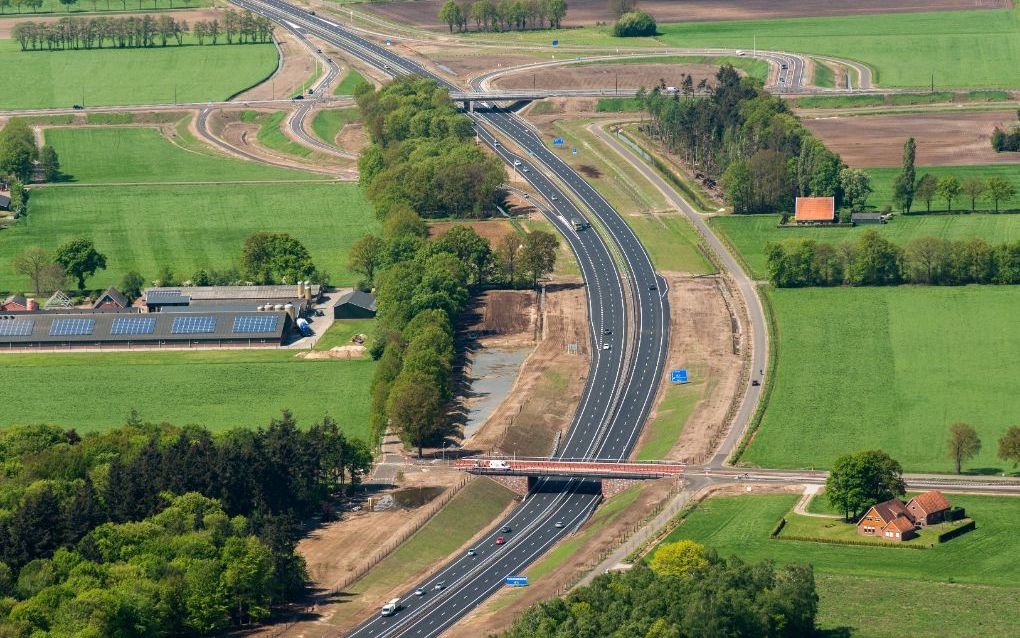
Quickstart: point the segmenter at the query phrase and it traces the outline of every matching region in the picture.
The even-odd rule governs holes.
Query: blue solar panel
[[[260,315],[239,315],[234,318],[232,333],[272,333],[276,331],[279,319],[279,315],[271,315],[264,314]]]
[[[146,335],[153,334],[156,322],[156,318],[152,317],[125,317],[114,319],[111,330],[111,335]]]
[[[0,321],[0,336],[14,337],[16,336],[20,337],[31,336],[34,326],[34,320],[30,319],[4,319]]]
[[[212,316],[183,316],[174,318],[171,329],[171,334],[213,333],[216,328],[216,318]]]
[[[80,336],[92,334],[95,322],[95,318],[71,318],[69,319],[55,319],[52,323],[49,332],[49,336]]]

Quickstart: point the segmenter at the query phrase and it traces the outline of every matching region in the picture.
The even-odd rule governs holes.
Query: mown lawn
[[[750,49],[756,41],[757,48],[836,56],[868,63],[874,70],[874,81],[883,86],[925,87],[930,85],[933,72],[935,87],[1015,87],[1020,85],[1020,67],[1013,62],[1020,57],[1020,13],[1015,9],[891,14],[784,19],[660,24],[658,41],[673,46],[696,47],[721,47]]]
[[[57,0],[43,0],[43,5],[33,14],[56,14],[61,15],[83,13],[149,12],[171,9],[187,9],[211,6],[210,0],[143,0],[88,0],[77,0],[72,4],[63,4]],[[4,7],[3,17],[16,17],[20,15],[27,18],[31,15],[24,7],[20,13],[16,8]]]
[[[809,542],[769,540],[769,534],[778,520],[792,509],[798,494],[715,497],[704,502],[664,542],[691,539],[717,550],[722,556],[734,555],[748,561],[773,560],[779,563],[809,563],[814,566],[821,603],[818,618],[823,629],[847,629],[853,636],[888,637],[931,631],[931,618],[954,618],[952,635],[974,637],[1006,637],[1015,635],[1015,617],[1007,610],[1020,606],[1020,589],[1016,585],[1020,569],[1020,537],[1015,534],[1015,522],[1020,519],[1020,498],[950,494],[951,503],[962,506],[977,520],[977,529],[931,550],[915,550],[879,547],[844,546]]]
[[[139,49],[102,49],[67,51],[23,51],[15,40],[0,40],[0,73],[6,89],[0,92],[0,108],[13,109],[64,107],[83,103],[87,106],[129,104],[173,103],[175,96],[178,103],[222,100],[267,78],[277,67],[278,52],[273,44],[162,47]]]
[[[321,176],[300,171],[293,171],[227,157],[200,154],[186,150],[165,137],[155,127],[119,128],[94,128],[53,128],[45,130],[45,141],[57,150],[65,181],[81,183],[178,182],[206,182],[260,180],[318,180]]]
[[[12,354],[4,355],[0,371],[0,404],[7,406],[0,416],[0,426],[48,422],[82,431],[99,430],[122,425],[133,408],[145,421],[204,425],[214,430],[263,426],[285,409],[290,409],[303,427],[329,414],[351,435],[368,440],[369,383],[375,363],[370,360],[304,360],[296,358],[296,350],[221,350],[217,351]]]
[[[1020,372],[1020,342],[1013,338],[1020,301],[1020,288],[1013,286],[972,286],[962,287],[826,288],[768,290],[777,322],[778,356],[772,395],[759,429],[742,460],[759,466],[788,468],[829,467],[838,455],[864,449],[883,449],[910,471],[952,472],[945,444],[951,424],[958,421],[972,423],[984,443],[981,452],[963,469],[981,472],[999,472],[1009,469],[996,457],[997,439],[1018,419],[1020,396],[1014,389]]]
[[[351,345],[353,337],[358,334],[367,334],[371,339],[375,326],[375,319],[342,319],[335,321],[319,339],[316,343],[315,350],[323,351],[340,346]]]
[[[355,107],[347,107],[349,108],[329,109],[322,109],[318,111],[312,121],[311,126],[312,129],[319,138],[328,143],[334,144],[336,136],[345,125],[358,119],[359,115],[359,110]]]
[[[962,182],[972,178],[985,181],[993,177],[1003,178],[1012,183],[1015,189],[1020,193],[1020,164],[993,164],[989,165],[970,165],[927,167],[916,167],[916,174],[919,179],[928,172],[936,177],[955,176]],[[873,192],[868,201],[869,205],[880,209],[886,205],[893,205],[893,183],[900,170],[899,168],[871,168],[866,170],[872,177]],[[971,199],[964,194],[953,200],[952,211],[971,211]],[[1014,197],[1010,202],[999,202],[999,211],[1020,211],[1020,197]],[[994,202],[979,197],[974,210],[995,212]],[[948,210],[946,201],[941,198],[937,198],[932,201],[931,210],[936,212]],[[912,212],[927,212],[927,206],[925,201],[914,201]]]
[[[845,240],[852,241],[862,232],[869,229],[875,230],[893,242],[903,245],[915,238],[929,236],[943,237],[947,239],[982,238],[991,243],[1020,240],[1020,214],[966,214],[962,215],[922,215],[896,216],[888,224],[825,228],[821,227],[779,229],[779,215],[733,215],[712,217],[710,223],[716,231],[721,231],[732,243],[758,279],[767,277],[764,247],[768,241],[780,241],[787,238],[808,238],[838,243]]]
[[[367,81],[357,70],[352,67],[348,67],[348,71],[334,89],[333,95],[352,95],[355,87]]]
[[[66,187],[39,188],[33,191],[30,216],[0,234],[0,254],[11,255],[32,245],[52,250],[65,241],[82,235],[93,239],[99,251],[107,255],[107,269],[87,281],[93,289],[119,284],[124,274],[132,269],[151,279],[162,265],[168,265],[177,273],[188,278],[199,269],[224,269],[238,264],[244,240],[257,231],[288,232],[307,247],[317,267],[331,274],[331,284],[340,285],[353,283],[357,278],[346,266],[346,251],[362,234],[378,231],[378,223],[359,185],[347,183],[312,183],[302,184],[232,184]],[[29,281],[13,272],[9,258],[0,260],[0,289],[17,291],[27,289]]]

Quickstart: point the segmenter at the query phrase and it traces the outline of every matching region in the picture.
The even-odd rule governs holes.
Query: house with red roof
[[[835,205],[833,197],[797,197],[795,204],[795,214],[794,219],[797,225],[833,223],[836,221],[835,212]]]
[[[907,504],[897,498],[873,505],[857,523],[858,534],[864,536],[875,536],[891,542],[901,542],[916,537],[916,529],[945,520],[951,506],[943,494],[935,489],[914,497]]]
[[[951,508],[950,503],[940,491],[932,490],[912,498],[906,505],[907,513],[918,526],[922,527],[945,521]]]

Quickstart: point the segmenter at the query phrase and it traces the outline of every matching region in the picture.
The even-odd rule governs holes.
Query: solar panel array
[[[0,321],[0,336],[11,337],[21,337],[30,336],[33,330],[35,321],[31,319],[5,319]]]
[[[276,331],[279,319],[279,315],[271,315],[264,314],[260,315],[239,315],[234,318],[232,329],[232,333],[272,333]]]
[[[111,335],[149,335],[154,333],[156,322],[156,317],[120,317],[114,319],[111,328]]]
[[[174,318],[171,329],[171,334],[182,334],[211,333],[215,331],[216,327],[216,317],[210,316],[184,316]]]
[[[95,323],[95,318],[70,318],[68,319],[55,319],[50,326],[49,336],[77,336],[92,335]]]

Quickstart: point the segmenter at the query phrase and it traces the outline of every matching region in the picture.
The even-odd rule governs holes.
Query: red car
[[[495,541],[496,546],[497,545],[503,545],[505,542],[505,538],[502,536],[498,536]]]

